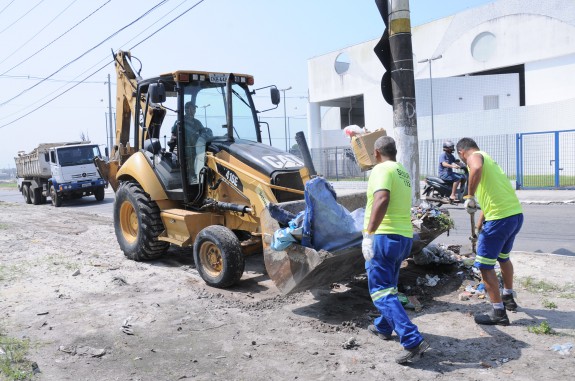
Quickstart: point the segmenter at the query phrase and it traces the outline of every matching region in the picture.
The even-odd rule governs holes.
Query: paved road
[[[519,198],[526,200],[523,204],[525,219],[524,225],[514,245],[514,251],[522,251],[540,253],[551,253],[570,256],[575,256],[575,235],[573,231],[573,216],[575,216],[575,204],[571,203],[559,204],[544,204],[546,196],[539,197],[541,200],[530,203],[529,199],[537,199],[535,192]],[[448,210],[455,222],[456,229],[450,231],[450,236],[444,235],[436,239],[436,243],[467,245],[462,249],[470,248],[470,223],[469,216],[461,206],[442,206]],[[93,196],[67,202],[61,207],[71,211],[79,209],[83,211],[111,217],[114,195],[111,189],[107,189],[104,202],[97,202]],[[0,201],[23,203],[23,198],[16,189],[0,189]],[[53,208],[49,202],[45,205],[35,206],[31,205],[28,207],[36,207]],[[358,191],[357,185],[353,191]]]

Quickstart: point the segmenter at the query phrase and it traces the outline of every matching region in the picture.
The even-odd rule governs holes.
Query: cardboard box
[[[380,129],[373,132],[354,136],[351,140],[351,146],[359,166],[362,171],[366,171],[371,169],[377,164],[375,160],[374,153],[374,144],[377,139],[382,136],[386,136],[386,132],[384,129]]]

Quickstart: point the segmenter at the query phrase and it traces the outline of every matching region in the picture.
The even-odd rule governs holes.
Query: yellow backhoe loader
[[[180,70],[143,80],[134,66],[130,52],[119,51],[114,55],[117,78],[117,93],[116,140],[108,161],[96,159],[96,164],[103,177],[107,179],[116,193],[114,208],[115,231],[121,249],[127,258],[138,261],[154,259],[164,254],[171,244],[183,247],[192,247],[197,271],[208,285],[223,288],[236,284],[243,274],[245,254],[263,253],[267,273],[284,294],[340,280],[345,276],[363,271],[363,260],[359,246],[339,252],[325,252],[294,245],[283,251],[275,251],[270,248],[272,236],[279,226],[266,209],[269,203],[279,204],[296,213],[304,209],[304,185],[310,178],[310,171],[300,158],[263,143],[258,113],[252,96],[258,91],[269,87],[271,102],[276,108],[280,101],[279,90],[274,86],[253,90],[254,79],[250,75],[189,70]],[[349,208],[365,206],[365,194],[348,197],[337,201]],[[170,123],[166,120],[167,110],[176,114],[175,122]],[[204,113],[197,119],[194,112],[199,108]]]

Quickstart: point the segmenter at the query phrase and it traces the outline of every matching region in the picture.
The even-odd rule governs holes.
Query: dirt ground
[[[70,209],[0,202],[0,333],[5,337],[30,340],[31,345],[26,358],[38,365],[35,380],[380,380],[570,380],[575,364],[574,349],[564,355],[550,349],[555,344],[575,343],[575,258],[541,254],[512,253],[517,279],[524,285],[516,287],[519,311],[510,315],[511,327],[483,327],[475,325],[472,314],[489,309],[487,302],[474,296],[463,302],[457,297],[472,278],[472,269],[456,266],[423,268],[410,264],[403,270],[401,290],[417,296],[424,309],[408,312],[432,347],[420,361],[406,366],[396,365],[392,359],[402,350],[397,339],[386,343],[365,330],[376,314],[368,294],[365,276],[358,276],[350,281],[288,296],[281,296],[265,273],[261,256],[249,257],[241,284],[233,289],[221,290],[207,287],[197,273],[190,253],[176,249],[160,260],[141,264],[125,259],[116,242],[112,218]],[[438,275],[441,280],[436,287],[416,286],[416,275]],[[527,329],[547,321],[556,334],[535,334]]]

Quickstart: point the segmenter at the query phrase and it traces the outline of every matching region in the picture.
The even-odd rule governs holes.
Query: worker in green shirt
[[[384,136],[377,139],[374,144],[375,159],[379,163],[372,169],[368,182],[362,247],[368,279],[369,291],[374,305],[382,315],[374,320],[374,324],[368,326],[368,331],[384,340],[390,340],[394,330],[399,337],[404,350],[394,361],[401,364],[419,358],[429,347],[416,326],[410,320],[398,298],[398,280],[401,263],[410,255],[413,239],[413,228],[411,222],[411,197],[412,193],[410,177],[404,166],[396,161],[397,150],[394,139],[388,136]]]
[[[480,150],[475,141],[470,138],[462,138],[456,145],[457,152],[461,160],[467,164],[469,171],[468,194],[464,205],[469,214],[475,213],[481,207],[476,230],[479,232],[477,253],[474,265],[481,271],[483,281],[493,307],[489,313],[476,315],[475,320],[476,324],[493,325],[510,325],[506,310],[515,311],[517,306],[513,296],[513,267],[509,254],[511,250],[516,236],[520,230],[523,223],[522,207],[509,180],[499,165],[486,153]],[[494,269],[495,263],[499,262],[504,287],[501,293],[499,287],[499,280]]]

